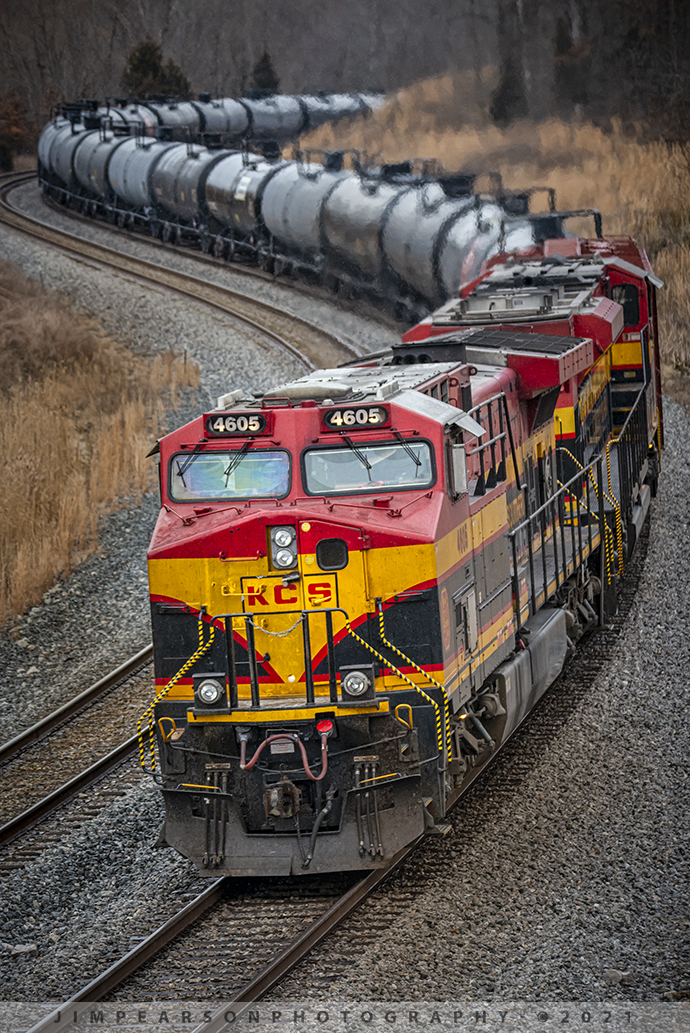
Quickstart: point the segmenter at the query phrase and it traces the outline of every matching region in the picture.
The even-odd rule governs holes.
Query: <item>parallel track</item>
[[[14,188],[34,178],[35,171],[0,175],[0,223],[69,254],[71,258],[120,272],[148,285],[155,285],[210,307],[243,323],[264,336],[281,350],[298,359],[307,369],[331,365],[360,356],[358,348],[303,318],[233,290],[212,284],[199,277],[174,271],[150,261],[123,254],[117,250],[50,226],[20,211],[12,205],[9,196]],[[132,737],[100,760],[0,828],[0,844],[9,841],[102,777],[130,754],[136,745]],[[128,676],[124,669],[106,677],[56,712],[4,745],[0,750],[0,765],[37,742],[111,688],[114,680]],[[151,655],[151,646],[127,663],[141,666]]]
[[[81,261],[87,261],[122,273],[147,284],[163,288],[207,306],[239,321],[267,338],[280,349],[298,359],[307,369],[334,366],[346,360],[360,357],[362,352],[351,343],[303,318],[229,288],[222,287],[190,274],[175,271],[151,261],[124,254],[118,250],[46,224],[22,212],[12,205],[9,196],[14,188],[30,180],[36,173],[8,174],[0,180],[0,223],[58,249]]]
[[[43,819],[54,813],[61,806],[98,781],[124,761],[137,748],[137,735],[126,740],[86,769],[60,786],[45,797],[0,827],[0,845],[8,843]]]
[[[100,679],[78,695],[50,714],[0,746],[0,765],[5,763],[22,751],[35,744],[91,704],[129,677],[149,664],[153,656],[153,646],[149,644],[114,670]]]

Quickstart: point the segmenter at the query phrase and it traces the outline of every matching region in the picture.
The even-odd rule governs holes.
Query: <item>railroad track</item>
[[[0,179],[0,223],[70,255],[74,259],[114,270],[150,285],[154,285],[195,301],[233,318],[264,336],[279,349],[298,359],[308,369],[333,366],[364,354],[355,345],[303,318],[235,290],[211,283],[201,277],[176,271],[148,260],[124,254],[118,250],[46,224],[13,206],[9,196],[14,188],[27,182],[35,176],[35,172],[10,174]]]
[[[30,1029],[27,1033],[45,1033],[69,1028],[91,1009],[94,1002],[123,999],[114,991],[126,992],[128,979],[146,972],[147,967],[161,961],[167,978],[175,985],[160,988],[181,1001],[207,996],[208,970],[201,962],[213,964],[217,981],[222,978],[224,994],[214,988],[214,996],[223,1002],[202,1027],[205,1033],[220,1033],[228,1027],[228,1011],[232,1012],[232,1024],[253,1004],[271,992],[303,959],[344,921],[402,865],[418,846],[419,840],[399,852],[386,868],[371,872],[339,892],[333,882],[320,877],[301,887],[283,885],[284,880],[273,880],[274,886],[249,887],[250,880],[218,879],[171,918]],[[171,974],[165,954],[173,939],[183,945],[188,937],[187,955],[181,960],[191,971],[199,973],[206,994],[198,995],[199,985],[179,985],[179,959]],[[195,926],[203,917],[207,920],[199,932],[204,949],[202,955],[193,936]],[[215,916],[214,930],[209,934],[209,921]],[[276,950],[270,960],[265,960],[266,951]],[[246,969],[255,969],[247,979]]]
[[[283,880],[258,880],[265,885],[248,890],[251,880],[219,879],[90,981],[33,1028],[30,1033],[66,1029],[95,1002],[175,998],[179,1000],[215,999],[224,1002],[203,1026],[204,1033],[220,1033],[229,1026],[226,1016],[231,1011],[235,1022],[252,1003],[270,994],[305,957],[341,925],[412,855],[420,841],[400,852],[387,868],[371,873],[337,894],[327,879],[301,883],[298,887]],[[542,751],[585,696],[592,677],[601,670],[632,606],[644,564],[647,534],[640,537],[639,550],[622,586],[619,612],[604,633],[592,637],[504,752],[501,766],[492,761],[483,768],[481,782],[487,800],[513,793]],[[391,903],[379,898],[373,917],[348,932],[349,949],[342,952],[337,970],[345,971],[359,945],[365,945],[372,928],[385,925],[377,909],[389,914]],[[477,781],[464,800],[477,793]],[[273,895],[264,886],[273,882]]]
[[[150,678],[146,677],[140,699],[127,683],[150,667],[152,660],[152,646],[148,645],[124,663],[68,702],[0,747],[0,762],[3,766],[0,778],[4,784],[2,799],[4,812],[15,798],[21,801],[22,810],[0,825],[0,845],[8,843],[102,778],[125,760],[136,748],[136,736],[113,744],[104,756],[100,745],[103,740],[102,729],[112,715],[99,710],[88,716],[86,712],[107,697],[112,697],[110,709],[120,719],[128,714],[137,714],[143,710],[151,694]],[[71,757],[76,754],[77,772],[72,774],[44,796],[46,786],[49,782],[61,740],[67,740]],[[97,756],[88,745],[94,738],[94,722],[99,732],[96,744]],[[83,758],[86,754],[90,762],[83,768]]]

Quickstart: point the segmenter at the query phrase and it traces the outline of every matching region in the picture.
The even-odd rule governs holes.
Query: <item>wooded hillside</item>
[[[118,96],[128,55],[149,33],[167,58],[178,64],[194,89],[228,95],[242,91],[263,51],[269,52],[283,91],[377,89],[389,91],[433,75],[456,71],[473,76],[485,116],[501,124],[519,116],[575,115],[602,120],[614,114],[630,120],[650,115],[657,130],[687,137],[690,69],[690,5],[679,0],[326,0],[292,0],[288,5],[269,0],[6,0],[0,7],[0,100],[13,90],[25,100],[29,116],[41,122],[54,100],[84,96]],[[462,95],[457,97],[455,117],[461,122],[470,111]],[[486,68],[493,67],[496,75],[486,77]]]

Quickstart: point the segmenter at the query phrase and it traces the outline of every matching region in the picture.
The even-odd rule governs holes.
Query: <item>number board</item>
[[[362,429],[372,429],[384,426],[389,422],[390,415],[388,409],[379,405],[364,405],[358,406],[332,408],[326,411],[323,416],[323,424],[326,429],[340,431]]]
[[[247,413],[238,413],[224,414],[214,413],[205,415],[204,419],[206,434],[216,437],[239,436],[252,436],[264,433],[268,427],[266,417],[263,413],[249,412]]]

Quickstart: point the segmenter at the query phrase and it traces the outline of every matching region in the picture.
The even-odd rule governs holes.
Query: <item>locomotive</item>
[[[206,133],[203,143],[174,141],[171,125],[149,125],[137,107],[122,114],[142,120],[139,129],[99,111],[54,119],[45,127],[39,142],[39,177],[45,196],[128,229],[137,229],[232,261],[257,263],[273,274],[300,275],[335,291],[345,289],[384,303],[400,318],[414,323],[453,295],[461,283],[472,279],[490,255],[563,235],[563,218],[570,213],[557,213],[553,191],[549,191],[549,211],[529,213],[534,190],[508,191],[497,178],[488,194],[476,190],[476,175],[444,172],[429,162],[370,165],[360,155],[341,152],[298,152],[295,161],[281,160],[278,146],[265,144],[263,156],[245,149],[221,149],[219,133]],[[205,125],[215,125],[206,110]],[[284,104],[291,98],[271,98]]]
[[[157,446],[162,506],[148,555],[156,696],[139,723],[141,760],[161,786],[166,812],[163,839],[209,876],[291,875],[375,869],[424,834],[445,835],[448,811],[553,683],[582,636],[605,623],[616,610],[616,592],[655,495],[663,436],[654,276],[644,253],[630,238],[556,239],[493,257],[461,291],[387,350],[334,369],[319,370],[253,398],[232,391],[217,406],[161,439]]]

